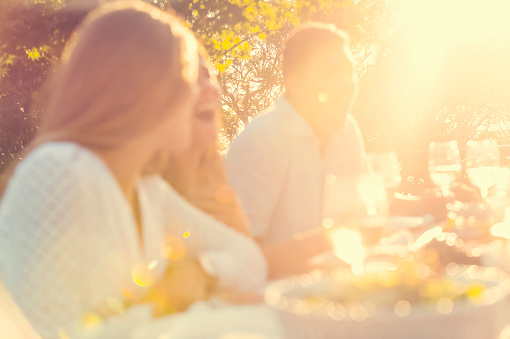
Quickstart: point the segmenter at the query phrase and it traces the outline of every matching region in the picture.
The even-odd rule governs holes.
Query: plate
[[[469,287],[462,295],[450,298],[441,296],[429,302],[408,302],[399,292],[400,286],[393,286],[374,291],[366,290],[370,286],[355,284],[346,269],[336,274],[319,271],[278,281],[269,286],[266,291],[265,298],[268,305],[277,311],[286,327],[290,338],[406,338],[483,339],[496,338],[507,323],[508,294],[510,290],[510,281],[507,274],[496,268],[450,264],[444,278],[451,283]],[[356,289],[359,296],[365,295],[370,297],[357,299],[345,298],[346,294],[351,296]],[[439,293],[444,286],[438,285]],[[468,292],[476,298],[467,297]]]

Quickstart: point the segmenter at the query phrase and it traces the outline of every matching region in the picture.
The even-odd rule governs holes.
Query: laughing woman
[[[224,163],[218,151],[219,113],[219,86],[207,53],[203,48],[200,53],[198,82],[199,86],[199,96],[195,106],[192,121],[192,139],[191,146],[184,151],[171,154],[166,168],[163,172],[163,178],[193,205],[212,216],[216,219],[244,234],[249,235],[249,226],[238,198],[234,191],[230,188]]]
[[[130,2],[109,5],[94,12],[85,20],[64,54],[39,136],[33,141],[23,159],[13,170],[4,191],[0,206],[0,277],[26,317],[43,338],[125,338],[134,326],[152,320],[154,304],[164,298],[179,311],[194,300],[202,298],[213,285],[249,290],[263,281],[266,275],[266,263],[257,245],[250,239],[190,205],[157,175],[163,154],[178,152],[188,147],[191,141],[191,118],[198,91],[198,59],[197,44],[191,33],[174,17],[143,3]]]

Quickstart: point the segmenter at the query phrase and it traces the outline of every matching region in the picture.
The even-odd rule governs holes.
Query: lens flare
[[[133,298],[133,294],[131,290],[125,287],[122,287],[121,290],[121,292],[124,297],[124,298],[129,299]]]
[[[472,283],[468,288],[466,292],[466,295],[470,301],[475,302],[481,302],[482,296],[486,289],[485,285],[480,283]]]
[[[438,312],[445,315],[451,313],[454,305],[452,300],[448,298],[441,298],[437,303],[436,305]]]
[[[394,309],[395,313],[400,317],[404,317],[410,314],[411,310],[411,304],[406,300],[400,300],[395,304]]]
[[[123,314],[125,311],[124,303],[119,299],[118,298],[110,297],[111,298],[107,298],[106,302],[108,306],[114,313],[119,314]]]
[[[324,219],[323,220],[322,225],[324,228],[331,229],[334,225],[334,223],[332,219],[330,218],[326,218]]]
[[[163,241],[161,247],[161,255],[171,261],[178,261],[182,259],[186,256],[187,252],[186,246],[182,238],[174,235],[167,235]],[[183,236],[185,238],[189,236],[189,232],[185,232]]]
[[[94,313],[91,313],[84,315],[82,319],[82,324],[88,328],[93,328],[97,327],[101,324],[102,320],[100,316],[98,314]]]
[[[327,314],[333,319],[338,321],[344,319],[347,313],[345,309],[342,305],[330,303],[327,307]]]
[[[215,197],[217,201],[221,204],[226,204],[231,203],[234,199],[235,195],[234,192],[229,186],[225,185],[221,185],[216,189],[215,193]]]
[[[352,307],[349,314],[352,320],[353,319],[355,321],[360,322],[368,318],[368,310],[362,305],[356,305]]]
[[[132,279],[138,286],[143,287],[150,287],[156,282],[157,278],[157,270],[154,269],[157,265],[154,265],[154,261],[150,262],[151,263],[142,262],[135,265],[132,270]]]
[[[151,270],[152,270],[157,266],[158,262],[157,260],[154,260],[150,262],[148,266],[148,269]]]
[[[322,92],[318,94],[318,101],[321,103],[326,103],[329,99],[329,97],[327,93]]]
[[[58,333],[59,331],[59,339],[69,339],[69,338],[63,329],[59,328]]]

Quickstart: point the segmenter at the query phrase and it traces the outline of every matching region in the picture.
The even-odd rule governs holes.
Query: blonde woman
[[[11,175],[0,204],[0,277],[26,317],[43,338],[126,338],[133,327],[152,319],[152,303],[159,303],[163,297],[179,311],[194,300],[202,298],[213,284],[238,289],[254,288],[266,278],[266,263],[256,244],[251,240],[190,205],[158,176],[150,175],[159,169],[161,154],[177,152],[189,146],[191,134],[191,117],[197,94],[198,53],[195,39],[175,17],[139,2],[123,2],[101,8],[87,18],[64,54],[60,71],[53,85],[53,92],[40,133]]]
[[[240,202],[235,193],[230,187],[224,162],[217,150],[218,143],[219,117],[219,87],[207,54],[202,48],[200,55],[198,80],[200,87],[199,97],[195,106],[192,121],[192,138],[191,147],[181,152],[176,153],[171,156],[166,168],[163,173],[163,178],[193,205],[220,221],[242,233],[249,235],[249,226]]]

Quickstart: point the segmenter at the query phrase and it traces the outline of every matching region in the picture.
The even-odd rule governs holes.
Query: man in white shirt
[[[329,244],[321,227],[323,216],[323,190],[327,174],[334,174],[338,182],[345,186],[344,197],[337,202],[347,209],[361,157],[364,152],[363,140],[356,121],[349,113],[355,97],[356,84],[353,78],[352,58],[348,45],[348,35],[331,25],[314,23],[305,26],[292,33],[286,42],[284,53],[283,76],[286,88],[285,95],[278,99],[275,107],[253,121],[233,142],[226,159],[227,168],[232,187],[237,191],[249,220],[252,234],[265,249],[271,277],[308,270],[306,262],[315,255],[327,249]]]

